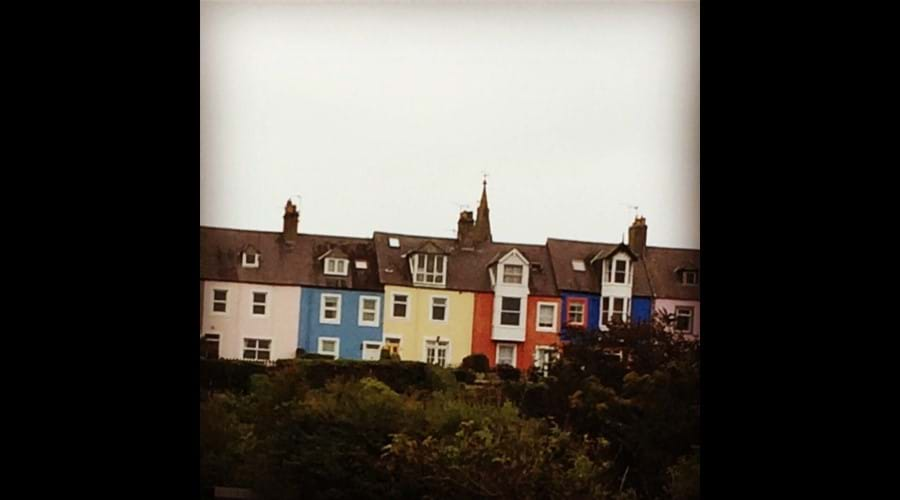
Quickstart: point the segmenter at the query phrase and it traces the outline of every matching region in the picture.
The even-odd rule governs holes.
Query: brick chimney
[[[461,211],[458,222],[457,239],[458,243],[461,248],[474,248],[473,233],[475,226],[474,216],[472,211]]]
[[[296,240],[298,232],[299,213],[296,206],[288,199],[285,207],[283,227],[283,232],[282,236],[286,244],[294,244]]]
[[[642,257],[646,247],[647,226],[645,222],[645,217],[636,217],[629,229],[628,245],[635,254]]]

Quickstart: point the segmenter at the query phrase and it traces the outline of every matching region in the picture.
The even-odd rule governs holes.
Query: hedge
[[[250,386],[250,376],[257,374],[264,374],[268,371],[264,365],[248,361],[216,359],[200,359],[200,390],[223,391],[228,391],[246,393]]]
[[[489,361],[487,355],[476,353],[471,355],[464,357],[461,364],[461,368],[480,373],[485,373],[489,371]]]

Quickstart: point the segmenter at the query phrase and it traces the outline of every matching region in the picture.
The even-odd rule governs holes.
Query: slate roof
[[[376,255],[371,239],[307,234],[299,233],[293,245],[286,245],[280,232],[271,232],[204,227],[200,227],[200,279],[230,281],[278,285],[327,287],[377,291],[383,289],[378,280]],[[351,260],[347,277],[324,275],[324,260],[318,260],[319,256],[333,249],[333,254],[344,254]],[[258,268],[246,268],[242,267],[241,252],[250,245],[260,253]],[[355,262],[358,258],[368,261],[368,269],[356,269]]]
[[[447,284],[446,289],[479,292],[492,292],[488,270],[488,266],[499,257],[516,248],[532,265],[529,274],[529,290],[532,295],[558,295],[548,253],[545,246],[540,245],[487,242],[477,244],[473,250],[462,250],[455,239],[406,235],[382,232],[375,232],[373,237],[378,258],[378,273],[383,285],[413,286],[406,255],[412,251],[420,248],[430,241],[448,255]],[[399,248],[391,248],[388,244],[389,238],[397,238],[400,243]]]
[[[682,285],[675,268],[684,267],[692,267],[699,270],[699,259],[700,251],[695,249],[679,249],[659,247],[647,247],[644,254],[637,262],[634,268],[632,294],[636,296],[690,300],[699,300],[699,286]],[[547,248],[550,255],[558,289],[566,291],[599,294],[601,278],[599,260],[592,267],[589,262],[592,257],[601,252],[607,254],[621,244],[616,244],[588,242],[548,238]],[[587,269],[583,272],[575,271],[571,264],[571,260],[583,260]]]

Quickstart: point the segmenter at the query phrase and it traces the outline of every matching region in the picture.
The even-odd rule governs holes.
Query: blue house
[[[330,355],[336,358],[375,360],[380,359],[383,337],[383,288],[379,281],[376,255],[371,239],[308,235],[300,234],[298,240],[298,250],[307,262],[302,271],[298,333],[298,347],[306,352]]]

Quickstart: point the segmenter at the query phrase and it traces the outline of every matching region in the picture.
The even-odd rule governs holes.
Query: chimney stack
[[[474,248],[473,237],[473,233],[475,226],[474,216],[472,211],[461,211],[458,222],[457,239],[458,243],[461,248]]]
[[[635,220],[629,229],[629,234],[628,245],[634,253],[641,257],[642,257],[646,248],[647,226],[645,222],[645,218],[636,216]]]
[[[298,232],[299,213],[296,207],[289,198],[285,206],[283,229],[283,238],[286,244],[294,244],[296,240]]]

